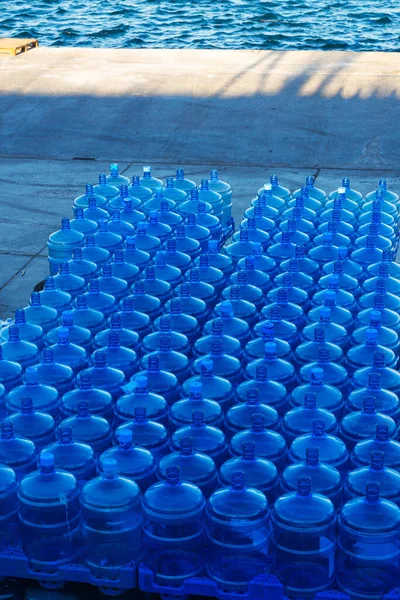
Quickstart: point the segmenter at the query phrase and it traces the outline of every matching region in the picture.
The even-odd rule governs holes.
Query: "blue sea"
[[[8,0],[0,1],[0,37],[37,37],[43,46],[75,46],[121,48],[187,48],[272,49],[276,50],[297,49],[347,50],[352,51],[398,51],[400,47],[400,0]]]

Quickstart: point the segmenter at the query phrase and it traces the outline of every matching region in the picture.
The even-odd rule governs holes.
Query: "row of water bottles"
[[[49,239],[50,269],[60,262],[59,272],[46,279],[44,290],[32,293],[30,305],[16,311],[15,320],[1,332],[0,380],[2,385],[0,456],[4,486],[7,546],[21,543],[34,568],[44,570],[81,558],[98,577],[116,577],[122,565],[139,559],[160,584],[177,586],[188,578],[206,573],[225,589],[243,592],[255,576],[272,570],[291,593],[310,595],[333,584],[336,566],[340,588],[355,596],[378,598],[395,586],[399,575],[400,505],[400,445],[397,441],[400,377],[397,370],[400,324],[398,295],[399,269],[393,258],[397,243],[398,198],[381,179],[378,189],[363,199],[347,179],[328,197],[307,177],[306,185],[292,195],[274,177],[254,197],[232,242],[221,246],[229,221],[199,225],[199,213],[214,217],[214,206],[196,198],[197,188],[189,183],[190,198],[164,209],[168,191],[187,181],[181,172],[165,188],[146,171],[141,181],[135,177],[131,187],[145,189],[145,179],[152,179],[145,196],[134,195],[138,220],[127,229],[127,181],[119,179],[119,195],[109,190],[111,177],[121,177],[113,166],[110,177],[75,201],[77,208],[96,210],[97,220],[80,214]],[[169,230],[159,226],[168,212]],[[189,201],[188,211],[179,208]]]

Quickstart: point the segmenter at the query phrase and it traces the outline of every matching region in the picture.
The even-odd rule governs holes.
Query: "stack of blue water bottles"
[[[251,201],[233,238],[232,189],[215,171],[199,185],[185,177],[182,168],[164,182],[153,176],[149,167],[130,181],[112,164],[110,176],[103,175],[74,201],[74,219],[63,218],[61,229],[48,237],[50,272],[41,291],[32,293],[28,307],[16,310],[14,321],[1,331],[0,358],[0,485],[3,501],[0,507],[0,577],[14,573],[52,587],[68,580],[90,582],[111,595],[137,585],[144,591],[180,596],[191,594],[219,597],[312,597],[327,589],[338,598],[395,598],[400,579],[400,443],[397,439],[400,410],[399,336],[400,330],[400,266],[396,261],[400,199],[382,180],[365,198],[344,178],[339,188],[327,196],[308,176],[305,185],[291,195],[274,174]]]

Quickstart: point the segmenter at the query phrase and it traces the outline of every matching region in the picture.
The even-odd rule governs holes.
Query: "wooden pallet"
[[[0,38],[0,55],[3,54],[15,56],[30,49],[38,47],[38,39],[8,38]]]

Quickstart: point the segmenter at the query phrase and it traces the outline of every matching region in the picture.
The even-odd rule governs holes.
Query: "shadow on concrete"
[[[67,59],[69,49],[60,50],[61,54],[44,48],[43,65],[38,61],[29,71],[21,62],[13,76],[22,90],[11,94],[0,81],[0,133],[2,141],[0,156],[7,157],[101,160],[116,160],[142,163],[147,161],[169,163],[321,168],[348,168],[396,169],[400,158],[396,129],[400,83],[397,70],[391,69],[385,54],[371,54],[308,52],[220,52],[137,51],[143,59],[127,60],[139,55],[133,51],[87,51],[87,60]]]

